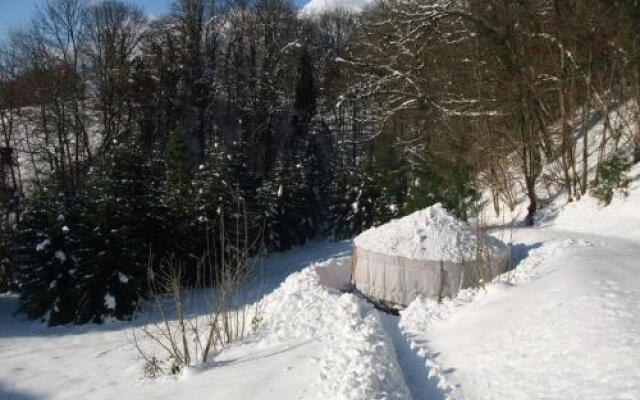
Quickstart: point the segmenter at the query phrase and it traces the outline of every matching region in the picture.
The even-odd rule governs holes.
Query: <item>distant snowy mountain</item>
[[[304,6],[300,11],[299,15],[303,17],[315,17],[332,12],[336,12],[359,13],[367,6],[373,3],[376,0],[312,0]]]

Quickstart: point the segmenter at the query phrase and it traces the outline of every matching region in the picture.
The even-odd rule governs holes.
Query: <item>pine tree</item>
[[[411,168],[412,181],[410,183],[404,206],[404,213],[410,213],[425,208],[437,203],[442,203],[444,207],[460,218],[466,219],[470,207],[478,197],[478,193],[475,188],[471,168],[461,162],[454,164],[434,161],[430,162],[418,161]]]
[[[14,232],[13,233],[14,226],[7,221],[0,224],[0,293],[4,293],[14,287],[13,268],[11,243]]]
[[[369,172],[373,180],[372,185],[377,186],[371,189],[374,197],[374,215],[373,226],[379,226],[400,215],[401,214],[402,194],[401,176],[398,158],[394,151],[393,142],[393,138],[389,132],[385,130],[375,140],[373,153],[370,161]]]
[[[260,222],[265,250],[269,252],[283,251],[302,244],[315,236],[317,227],[316,214],[317,210],[314,206],[314,194],[312,189],[307,183],[306,171],[302,160],[298,157],[291,155],[285,158],[278,159],[269,178],[264,180],[262,185],[257,192],[258,207],[260,211]]]
[[[153,207],[154,199],[149,189],[149,182],[153,177],[137,146],[123,143],[117,146],[103,159],[89,179],[87,193],[88,205],[83,216],[87,225],[91,227],[91,234],[82,242],[92,252],[81,261],[82,278],[75,284],[83,292],[79,302],[76,322],[102,322],[105,317],[130,318],[136,309],[139,300],[145,293],[147,285],[147,266],[154,235],[159,227],[157,216],[148,213],[148,207]]]
[[[79,219],[86,199],[79,195],[72,195],[63,191],[61,181],[54,176],[43,182],[34,192],[21,221],[14,245],[14,252],[20,261],[16,274],[22,301],[20,310],[32,318],[41,318],[50,325],[65,324],[76,320],[77,305],[81,295],[76,283],[81,276],[80,263],[88,251],[82,245],[82,240],[88,233],[86,228]]]
[[[190,280],[197,275],[195,268],[196,259],[202,254],[204,238],[199,238],[194,197],[194,178],[191,167],[191,162],[184,129],[180,126],[170,133],[169,139],[164,151],[160,151],[154,162],[160,167],[164,169],[164,175],[157,189],[160,200],[160,206],[163,211],[163,234],[167,236],[160,242],[165,250],[162,257],[173,256],[181,260],[189,260],[190,264],[186,266],[188,279]]]
[[[287,181],[287,173],[286,168],[282,160],[277,160],[270,176],[266,179],[264,179],[256,194],[257,205],[259,212],[258,217],[262,244],[261,246],[262,250],[268,253],[280,251],[287,248],[289,244],[286,232],[285,220],[286,206],[286,201],[289,196],[288,188],[285,196],[285,192]]]
[[[306,186],[305,200],[309,214],[311,236],[327,234],[327,230],[330,226],[330,212],[332,197],[333,166],[334,162],[332,158],[334,149],[329,141],[329,134],[323,131],[319,133],[313,133],[308,140],[302,164],[304,170]]]
[[[311,120],[316,111],[317,91],[314,75],[313,65],[313,61],[309,52],[308,44],[304,43],[301,48],[298,62],[298,66],[295,97],[294,108],[300,120],[302,126],[306,127]]]
[[[334,237],[338,239],[350,238],[375,225],[376,217],[376,202],[379,196],[379,191],[370,168],[361,166],[351,167],[342,166],[337,170],[334,186],[333,207],[332,205],[333,233]]]
[[[381,225],[402,214],[402,200],[404,192],[401,184],[402,170],[393,149],[391,136],[384,131],[376,140],[368,158],[364,160],[357,166],[339,166],[335,175],[332,211],[333,219],[333,233],[336,238],[350,238],[369,228]]]
[[[201,244],[201,248],[197,254],[204,254],[207,250],[219,255],[222,250],[221,239],[225,241],[225,250],[230,250],[226,243],[237,243],[241,236],[236,233],[236,223],[240,217],[237,208],[238,199],[234,185],[231,164],[231,156],[219,142],[215,141],[206,152],[204,164],[200,165],[194,179],[194,213],[192,217],[196,223],[195,240]],[[211,257],[216,268],[220,267],[220,256]],[[206,282],[212,282],[210,277],[206,274],[210,271],[200,271],[199,277],[206,275]],[[193,280],[191,275],[186,278]]]
[[[166,150],[166,165],[167,169],[168,197],[169,201],[176,207],[182,207],[190,194],[191,181],[192,179],[190,158],[185,134],[185,130],[181,125],[170,134]]]

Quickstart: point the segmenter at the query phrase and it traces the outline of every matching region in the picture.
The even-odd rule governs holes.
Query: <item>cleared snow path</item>
[[[412,339],[404,335],[399,326],[399,317],[378,311],[379,317],[383,324],[384,329],[391,339],[397,355],[399,364],[403,372],[406,383],[411,393],[413,400],[445,400],[447,396],[446,391],[439,387],[437,379],[429,376],[429,368],[426,367],[427,358],[425,353],[417,346],[413,344]]]

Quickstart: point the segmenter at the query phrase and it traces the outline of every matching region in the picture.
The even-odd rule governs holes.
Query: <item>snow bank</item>
[[[439,203],[431,207],[416,212],[408,216],[395,220],[376,228],[369,229],[354,239],[354,243],[356,247],[384,254],[414,259],[441,261],[449,261],[457,263],[476,259],[478,239],[476,231],[468,224],[455,218]],[[506,247],[503,243],[496,239],[488,236],[482,236],[492,254],[504,254]]]
[[[322,284],[320,275],[326,276],[327,268],[336,267],[344,272],[344,263],[336,265],[334,260],[327,263],[317,264],[291,276],[274,292],[264,299],[265,309],[261,328],[262,344],[269,347],[283,343],[320,341],[325,353],[317,360],[320,370],[320,381],[315,383],[317,390],[311,398],[338,400],[345,399],[406,399],[410,396],[397,361],[393,346],[373,308],[352,294],[343,294]],[[333,278],[346,275],[337,271]],[[339,283],[342,279],[332,280]]]

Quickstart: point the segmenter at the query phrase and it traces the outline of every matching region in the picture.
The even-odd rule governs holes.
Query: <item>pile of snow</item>
[[[389,255],[413,259],[456,262],[457,263],[475,259],[477,254],[477,247],[479,240],[477,230],[452,215],[440,203],[416,212],[408,216],[394,220],[384,225],[366,231],[354,239],[355,247]],[[481,238],[483,244],[487,246],[491,254],[504,254],[507,248],[500,240],[484,235]]]
[[[327,276],[327,268],[343,268],[349,264],[343,260],[338,265],[334,262],[314,265],[289,277],[277,290],[264,299],[265,309],[261,329],[263,337],[261,342],[263,346],[271,347],[286,343],[298,342],[319,341],[324,349],[323,354],[315,360],[320,367],[319,382],[309,382],[317,392],[310,398],[327,399],[406,399],[410,396],[392,344],[374,308],[351,294],[344,294],[323,284],[320,276]],[[339,271],[329,274],[335,278],[346,275]]]
[[[300,11],[299,15],[302,17],[312,18],[331,13],[352,13],[354,14],[362,12],[366,7],[373,3],[373,0],[312,0],[304,6]]]

